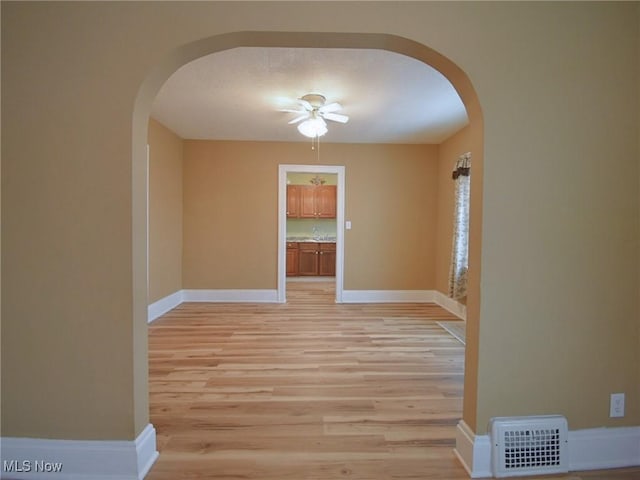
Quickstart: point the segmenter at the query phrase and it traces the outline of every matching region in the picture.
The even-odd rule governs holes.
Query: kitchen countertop
[[[309,243],[336,243],[336,238],[334,237],[315,238],[311,237],[298,237],[292,236],[286,238],[286,242]]]

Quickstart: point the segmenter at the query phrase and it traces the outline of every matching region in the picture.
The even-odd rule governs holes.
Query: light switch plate
[[[612,393],[610,401],[610,417],[614,418],[619,417],[624,417],[625,405],[625,393]]]

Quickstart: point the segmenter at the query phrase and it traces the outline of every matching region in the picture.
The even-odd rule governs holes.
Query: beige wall
[[[154,119],[150,119],[148,136],[149,150],[149,304],[182,289],[182,257],[183,247],[182,243],[183,187],[182,169],[183,159],[183,141],[176,134]]]
[[[608,425],[613,426],[640,424],[639,348],[636,344],[639,318],[636,301],[638,274],[633,267],[638,259],[638,152],[635,128],[626,129],[638,121],[638,113],[629,101],[637,98],[640,81],[634,50],[638,33],[637,3],[629,4],[551,4],[549,10],[530,4],[518,9],[531,25],[548,25],[533,52],[531,32],[513,22],[486,22],[497,37],[512,39],[499,51],[505,68],[493,65],[494,86],[486,79],[477,83],[485,116],[485,149],[482,271],[479,337],[477,428],[482,430],[491,416],[556,412],[567,416],[571,429]],[[627,392],[627,410],[625,419],[608,419],[610,392]],[[621,83],[610,84],[611,72],[627,71]],[[607,159],[617,159],[623,164],[613,169]],[[553,29],[550,25],[569,24],[573,27]],[[524,52],[531,68],[521,65]],[[621,169],[635,174],[620,175]]]
[[[474,361],[465,378],[465,421],[480,434],[491,416],[560,413],[568,417],[570,428],[640,425],[638,265],[639,223],[638,2],[351,2],[101,2],[2,2],[2,435],[80,439],[133,439],[148,421],[146,390],[146,268],[144,168],[147,123],[151,100],[165,79],[185,62],[216,50],[247,44],[386,47],[430,61],[454,82],[475,120],[484,119],[482,171],[481,205],[472,198],[472,227],[482,231],[481,249],[470,253],[483,268],[470,272],[476,297],[469,297],[469,347]],[[622,419],[608,419],[609,393],[627,392],[627,416]],[[381,179],[380,168],[372,166],[362,183]],[[347,249],[364,233],[356,222]],[[365,280],[347,276],[348,287],[367,284]],[[360,205],[347,205],[348,217],[359,214]],[[298,35],[274,35],[270,32],[303,32]]]
[[[277,249],[278,162],[286,150],[286,145],[251,142],[215,142],[187,140],[185,144],[184,171],[184,218],[183,287],[189,289],[264,289],[275,288],[277,273],[277,262],[275,256]]]
[[[316,164],[319,160],[306,143],[248,142],[219,142],[186,140],[184,153],[184,289],[275,289],[277,281],[277,224],[278,164]],[[323,144],[321,164],[345,166],[345,198],[346,218],[352,221],[353,229],[347,232],[345,243],[345,289],[374,289],[417,290],[434,288],[435,274],[434,262],[437,188],[437,147],[429,145],[367,145]]]
[[[337,163],[345,165],[345,219],[352,221],[352,229],[345,232],[345,256],[344,289],[349,290],[433,290],[435,283],[435,267],[434,263],[437,187],[437,147],[432,145],[397,146],[393,145],[336,145],[322,150],[326,153],[329,149]]]

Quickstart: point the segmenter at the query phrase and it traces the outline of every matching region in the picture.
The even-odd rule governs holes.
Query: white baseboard
[[[462,320],[466,320],[466,306],[438,291],[434,290],[344,290],[342,298],[344,303],[435,303],[455,315]]]
[[[3,479],[20,480],[42,479],[57,480],[142,480],[146,475],[157,458],[155,428],[149,423],[134,441],[90,441],[21,438],[7,437],[1,439],[1,466]]]
[[[189,290],[183,290],[183,302],[230,302],[235,303],[239,302],[254,303],[278,303],[277,289],[250,289],[246,290],[234,289],[213,289],[209,290],[203,289],[191,289]]]
[[[434,298],[433,291],[429,290],[344,290],[342,297],[343,303],[434,303]]]
[[[620,468],[640,465],[640,427],[622,427],[618,428],[602,428],[568,431],[569,471],[579,471]],[[462,419],[457,426],[455,453],[469,474],[471,478],[492,478],[491,457],[491,444],[489,435],[475,435]]]
[[[468,425],[462,419],[458,424],[456,432],[456,445],[454,452],[464,467],[467,471],[471,478],[492,478],[491,459],[491,445],[489,435],[475,435]]]
[[[152,424],[147,424],[147,425],[135,440],[137,464],[138,479],[142,480],[147,474],[159,456],[156,446],[156,431]]]
[[[259,303],[278,303],[278,291],[267,289],[250,289],[246,290],[236,289],[184,289],[176,292],[153,303],[148,306],[148,324],[184,302],[236,302]],[[435,303],[462,319],[466,319],[466,307],[438,291],[432,290],[343,290],[342,303]]]
[[[150,323],[161,316],[179,305],[183,302],[183,290],[179,290],[153,303],[148,306],[148,323]]]
[[[569,468],[573,471],[619,468],[640,465],[640,427],[621,427],[617,428],[601,428],[569,431],[568,441],[569,453]]]
[[[466,320],[466,305],[462,304],[442,293],[438,291],[434,291],[434,302],[458,317],[463,320]]]
[[[230,302],[235,303],[239,302],[256,303],[278,303],[277,290],[259,289],[248,290],[232,289],[189,289],[175,292],[153,303],[148,306],[148,317],[147,322],[150,323],[174,308],[185,302]]]

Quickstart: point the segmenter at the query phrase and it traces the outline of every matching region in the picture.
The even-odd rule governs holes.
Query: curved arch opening
[[[146,374],[142,373],[148,362],[146,345],[148,244],[147,213],[147,130],[152,104],[161,87],[176,70],[197,58],[236,47],[340,48],[385,50],[409,56],[434,68],[444,75],[454,87],[466,108],[470,126],[476,131],[479,138],[483,138],[483,119],[478,97],[468,76],[459,66],[435,50],[406,38],[385,34],[325,33],[291,32],[237,32],[228,34],[212,36],[180,47],[167,56],[149,74],[141,86],[137,95],[133,115],[132,155],[133,197],[133,249],[132,253],[133,273],[135,365],[140,373],[136,382],[136,410],[148,409]],[[466,345],[463,414],[464,423],[474,430],[476,421],[477,364],[478,352],[481,239],[483,148],[473,152],[473,165],[469,255],[469,281],[467,307],[467,341]],[[148,422],[136,422],[142,426]]]

